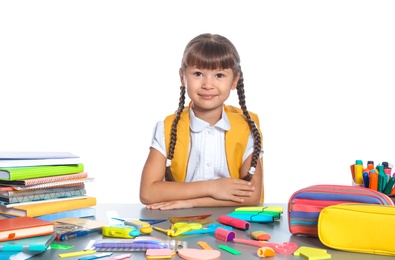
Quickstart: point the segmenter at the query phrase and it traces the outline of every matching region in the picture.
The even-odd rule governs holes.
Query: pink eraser
[[[239,219],[231,217],[226,215],[223,215],[218,218],[218,221],[223,224],[231,226],[238,229],[244,230],[248,230],[250,227],[250,223],[244,220]]]
[[[218,227],[215,231],[215,235],[216,239],[226,242],[233,241],[233,240],[236,236],[235,232],[233,231],[228,230],[223,228]]]

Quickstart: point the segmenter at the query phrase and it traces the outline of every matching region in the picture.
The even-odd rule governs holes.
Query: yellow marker
[[[83,251],[73,252],[68,253],[58,254],[59,257],[63,258],[77,256],[92,254],[96,253],[96,250],[87,250]]]
[[[207,242],[203,241],[198,241],[197,243],[202,249],[207,250],[213,250],[212,247],[209,246]]]

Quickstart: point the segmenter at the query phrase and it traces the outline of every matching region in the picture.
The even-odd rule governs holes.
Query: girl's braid
[[[177,134],[177,125],[179,121],[182,110],[183,111],[185,103],[185,86],[181,86],[180,89],[180,94],[179,105],[177,110],[176,115],[172,124],[171,137],[168,154],[167,159],[165,175],[165,180],[168,181],[175,181],[170,168],[171,162],[172,158],[173,159],[175,147],[176,146]]]
[[[251,118],[246,106],[244,90],[244,80],[242,72],[240,68],[240,78],[236,87],[238,95],[239,100],[239,104],[242,110],[244,115],[246,118],[254,138],[254,149],[251,163],[251,167],[247,175],[241,179],[243,179],[249,181],[252,177],[258,162],[261,150],[261,136],[256,126],[254,121]]]

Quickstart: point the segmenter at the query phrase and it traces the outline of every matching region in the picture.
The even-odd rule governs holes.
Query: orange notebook
[[[53,234],[54,232],[54,224],[51,222],[31,217],[15,217],[17,218],[0,219],[0,242],[4,241],[21,239],[22,238],[26,238],[44,235]]]
[[[96,197],[84,197],[82,198],[72,198],[64,200],[60,199],[56,201],[48,202],[42,202],[33,204],[17,206],[12,207],[8,208],[0,204],[0,213],[5,214],[17,216],[25,216],[34,217],[66,211],[84,208],[96,205]]]

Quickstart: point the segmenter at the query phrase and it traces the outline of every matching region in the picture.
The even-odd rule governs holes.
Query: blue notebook
[[[49,234],[51,235],[40,236],[15,240],[6,241],[4,242],[0,242],[0,252],[10,251],[19,252],[28,252],[30,251],[41,252],[45,251],[48,247],[54,240],[56,235],[54,234]]]

